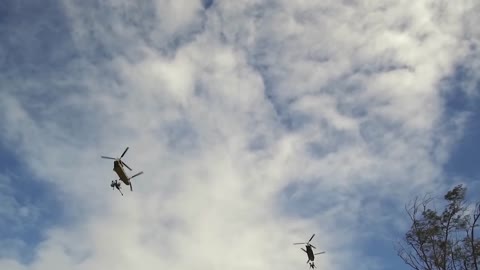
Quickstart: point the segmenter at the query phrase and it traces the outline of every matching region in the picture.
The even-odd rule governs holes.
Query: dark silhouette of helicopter
[[[313,252],[312,248],[316,249],[316,247],[310,244],[310,241],[314,238],[315,234],[314,233],[307,243],[294,243],[294,245],[306,244],[305,245],[306,250],[302,248],[300,249],[303,251],[306,253],[307,253],[308,259],[306,263],[310,263],[310,267],[313,269],[314,268],[316,268],[314,262],[315,255],[325,254],[324,253],[326,252],[324,251],[317,253],[313,253]]]
[[[130,177],[125,173],[124,166],[130,170],[131,171],[132,169],[126,164],[121,160],[126,153],[129,148],[128,146],[119,158],[115,158],[106,156],[101,156],[102,158],[107,159],[113,159],[114,161],[114,165],[113,169],[117,174],[119,178],[125,185],[129,185],[130,186],[130,190],[133,191],[133,187],[132,184],[131,179],[144,173],[142,171]],[[111,187],[113,188],[117,188],[121,193],[120,189],[120,184],[121,183],[116,180],[111,182]],[[123,197],[123,192],[122,194]]]

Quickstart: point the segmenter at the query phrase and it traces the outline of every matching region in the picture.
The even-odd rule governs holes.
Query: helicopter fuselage
[[[314,259],[314,254],[312,249],[311,246],[307,245],[306,246],[306,251],[309,261],[312,261],[313,263]]]
[[[122,165],[121,164],[118,160],[115,160],[114,163],[113,172],[114,170],[117,174],[120,180],[126,185],[130,185],[130,181],[128,176],[126,175],[125,170],[124,170]]]

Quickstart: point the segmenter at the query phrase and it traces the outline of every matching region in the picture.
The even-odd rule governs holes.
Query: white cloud
[[[432,152],[447,153],[452,140],[449,133],[442,133],[443,106],[439,83],[467,53],[462,27],[454,24],[467,10],[441,8],[428,1],[418,1],[414,4],[382,1],[357,2],[269,1],[218,2],[203,14],[200,1],[164,1],[140,7],[128,2],[110,1],[89,16],[91,9],[67,2],[65,7],[72,24],[73,37],[78,50],[95,59],[97,43],[112,55],[89,65],[87,60],[74,60],[66,71],[64,84],[55,84],[59,102],[45,105],[46,99],[31,97],[54,90],[39,86],[51,84],[48,79],[20,80],[17,84],[33,84],[38,93],[7,91],[1,101],[2,122],[8,127],[3,139],[14,143],[36,174],[59,187],[75,223],[51,228],[45,241],[36,248],[36,256],[28,269],[98,269],[108,267],[118,269],[194,268],[199,269],[286,269],[303,266],[306,256],[290,243],[305,240],[315,231],[315,244],[328,252],[316,262],[318,268],[348,269],[354,265],[359,269],[383,268],[372,258],[358,264],[361,235],[401,224],[400,209],[385,208],[386,202],[403,204],[414,191],[436,187],[441,177],[441,163]],[[142,170],[146,173],[134,180],[134,192],[126,191],[123,197],[108,188],[113,176],[111,161],[100,160],[100,155],[119,156],[126,145],[131,147],[124,160],[136,171]],[[298,202],[307,202],[310,216],[304,217],[286,211],[278,198],[282,197],[294,210],[305,206]],[[85,88],[77,95],[60,92],[67,85],[79,85]],[[24,269],[10,260],[1,259],[0,269]],[[298,192],[287,196],[285,190],[293,186],[300,187]],[[393,216],[378,218],[390,210]]]

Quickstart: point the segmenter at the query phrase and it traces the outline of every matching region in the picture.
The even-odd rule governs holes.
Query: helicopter
[[[114,165],[113,169],[117,174],[119,178],[125,185],[129,185],[130,186],[130,190],[133,191],[133,188],[131,179],[144,173],[142,171],[130,177],[125,173],[124,166],[130,170],[131,171],[133,170],[126,164],[121,160],[128,150],[129,148],[128,146],[119,158],[115,158],[106,156],[101,156],[101,158],[114,160]],[[120,185],[121,183],[116,180],[111,182],[111,187],[113,188],[117,188],[123,196],[123,194],[120,190]]]
[[[326,252],[324,251],[317,253],[313,253],[313,252],[312,248],[316,249],[316,247],[310,244],[310,241],[314,238],[315,234],[314,233],[307,243],[294,243],[294,245],[306,244],[305,245],[306,250],[302,248],[300,249],[303,251],[306,253],[307,253],[308,259],[306,263],[310,263],[310,266],[312,269],[315,268],[314,261],[315,255],[325,254],[324,253]]]

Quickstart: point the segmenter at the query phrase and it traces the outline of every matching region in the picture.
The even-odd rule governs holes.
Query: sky
[[[479,141],[480,135],[480,19],[480,3],[474,0],[450,1],[311,1],[137,0],[33,1],[3,0],[0,6],[0,269],[18,270],[93,269],[252,269],[308,269],[305,253],[291,243],[306,241],[314,234],[313,245],[327,253],[315,258],[317,269],[399,270],[408,268],[396,255],[394,245],[409,228],[403,205],[416,196],[431,193],[441,195],[459,182],[468,186],[471,199],[480,191]],[[124,197],[111,189],[110,182],[116,178],[111,160],[101,159],[101,155],[119,157],[126,147],[130,148],[123,159],[135,172],[145,172],[133,180],[133,192],[123,185]]]

